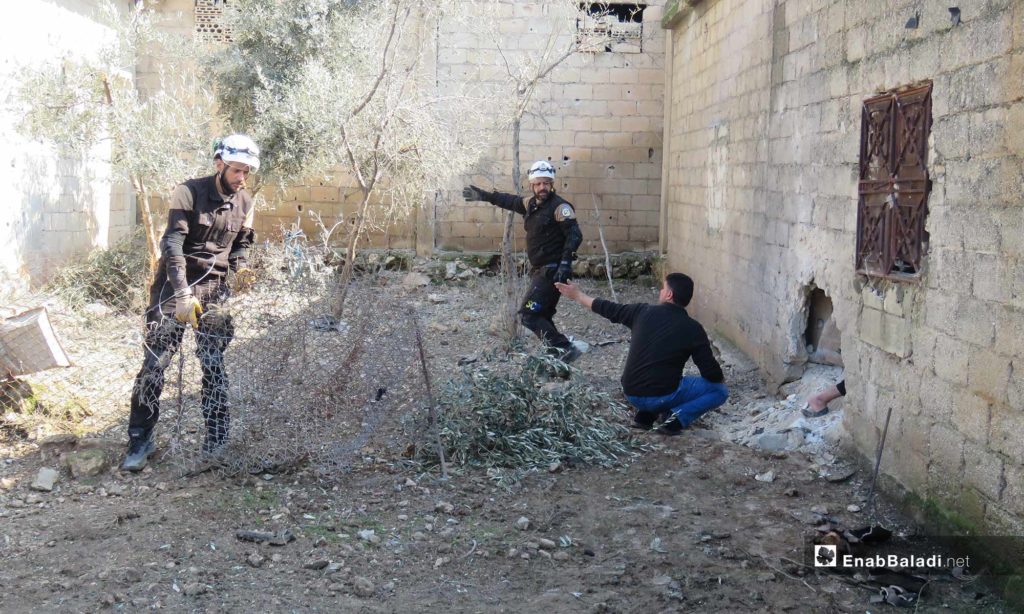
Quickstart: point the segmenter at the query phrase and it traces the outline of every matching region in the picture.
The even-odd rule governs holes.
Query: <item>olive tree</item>
[[[543,4],[543,38],[539,46],[523,46],[518,43],[518,37],[503,35],[500,31],[502,5],[509,5],[508,0],[491,0],[482,8],[492,16],[483,19],[478,27],[485,37],[495,41],[504,71],[502,80],[496,84],[501,98],[507,102],[502,111],[501,123],[511,134],[511,188],[518,194],[522,186],[521,133],[524,118],[534,112],[539,102],[538,93],[556,70],[575,56],[583,56],[585,62],[618,41],[619,33],[609,24],[615,20],[606,2],[581,2],[577,0],[549,0]],[[502,245],[502,268],[506,297],[502,317],[503,327],[509,340],[519,336],[518,314],[519,298],[516,289],[516,273],[512,258],[514,213],[509,212],[505,217]]]
[[[471,83],[439,91],[430,62],[436,50],[436,24],[440,18],[460,14],[464,0],[442,0],[428,3],[409,0],[352,1],[348,0],[294,0],[287,2],[239,0],[230,13],[235,41],[214,63],[220,104],[232,126],[244,126],[262,146],[272,180],[280,182],[329,174],[340,166],[359,198],[346,230],[344,259],[333,314],[340,319],[358,248],[372,225],[409,214],[471,165],[483,150],[489,102]]]
[[[116,33],[111,42],[90,58],[49,63],[23,68],[19,75],[21,82],[14,100],[23,115],[19,128],[26,136],[51,142],[58,151],[80,154],[107,140],[111,145],[111,165],[131,183],[141,210],[147,241],[150,271],[155,270],[159,249],[153,198],[167,196],[176,184],[210,168],[215,99],[199,68],[205,50],[191,39],[160,30],[151,12],[140,7],[123,12],[107,1],[101,8],[103,18]],[[154,73],[143,87],[133,78],[140,57],[147,57]]]

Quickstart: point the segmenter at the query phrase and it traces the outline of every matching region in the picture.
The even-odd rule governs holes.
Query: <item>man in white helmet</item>
[[[216,452],[227,439],[229,424],[227,381],[222,356],[233,336],[231,317],[216,308],[231,294],[226,279],[229,270],[236,273],[236,285],[248,285],[253,278],[246,265],[248,251],[254,240],[254,201],[245,189],[248,176],[259,169],[259,148],[249,137],[235,133],[214,144],[216,174],[189,180],[177,186],[172,194],[167,227],[160,243],[161,256],[150,292],[150,303],[146,313],[147,330],[144,346],[144,363],[134,382],[128,428],[129,448],[121,469],[140,472],[154,448],[153,430],[159,418],[159,404],[164,382],[164,372],[179,346],[187,324],[194,328],[202,373],[201,406],[207,430],[203,451],[208,454]]]
[[[531,166],[528,175],[532,195],[529,199],[503,192],[487,192],[473,185],[463,188],[463,196],[468,201],[484,201],[504,209],[523,215],[526,233],[527,255],[531,265],[530,286],[520,309],[522,323],[542,340],[554,354],[567,363],[579,357],[579,352],[564,335],[559,332],[552,321],[560,296],[553,283],[568,281],[572,276],[572,264],[582,240],[582,234],[572,205],[554,192],[555,169],[547,160],[539,160]]]

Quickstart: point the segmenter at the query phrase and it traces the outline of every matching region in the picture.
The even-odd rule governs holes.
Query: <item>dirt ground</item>
[[[712,420],[673,439],[646,434],[655,448],[627,466],[605,469],[563,463],[557,470],[536,472],[508,491],[495,485],[483,471],[453,467],[450,479],[442,482],[437,472],[419,472],[399,455],[363,457],[342,473],[325,477],[304,466],[281,473],[238,477],[211,472],[185,478],[158,455],[149,469],[135,476],[112,469],[95,478],[76,480],[64,469],[52,493],[28,488],[39,468],[57,462],[42,455],[36,442],[10,437],[0,441],[0,612],[65,612],[166,610],[188,612],[421,612],[618,612],[735,611],[862,612],[892,608],[869,602],[878,591],[852,578],[817,571],[804,565],[805,542],[821,519],[812,508],[858,527],[871,524],[864,512],[848,512],[850,504],[863,505],[871,472],[863,467],[847,481],[825,479],[855,465],[841,456],[825,474],[805,453],[770,453],[723,441]],[[487,330],[501,295],[495,279],[482,277],[462,285],[403,290],[423,320],[426,345],[435,383],[454,375],[459,358],[478,358],[501,343]],[[564,301],[556,320],[566,332],[591,344],[571,381],[618,394],[618,376],[627,349],[628,331]],[[963,583],[949,576],[932,578],[918,611],[1005,611],[981,583]],[[773,396],[748,361],[734,351],[722,350],[731,399],[719,412],[741,418],[751,401]],[[241,541],[239,530],[289,531],[295,539],[279,545]],[[656,300],[656,290],[648,283],[619,284],[620,301]],[[914,530],[883,498],[878,505],[878,520],[900,532]],[[583,287],[605,297],[608,289],[588,280]],[[774,481],[754,479],[771,471]]]

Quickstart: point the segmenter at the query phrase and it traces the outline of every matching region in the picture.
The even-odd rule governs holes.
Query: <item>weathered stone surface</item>
[[[109,461],[107,455],[102,449],[96,448],[89,448],[91,449],[78,450],[68,453],[65,459],[73,477],[77,479],[99,475],[109,467]]]

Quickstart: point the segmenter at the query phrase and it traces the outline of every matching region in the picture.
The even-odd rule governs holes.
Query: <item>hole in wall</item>
[[[823,289],[817,287],[812,284],[809,288],[806,305],[807,319],[804,335],[804,343],[807,352],[808,362],[819,364],[834,365],[842,365],[840,335],[835,320],[832,300]]]

